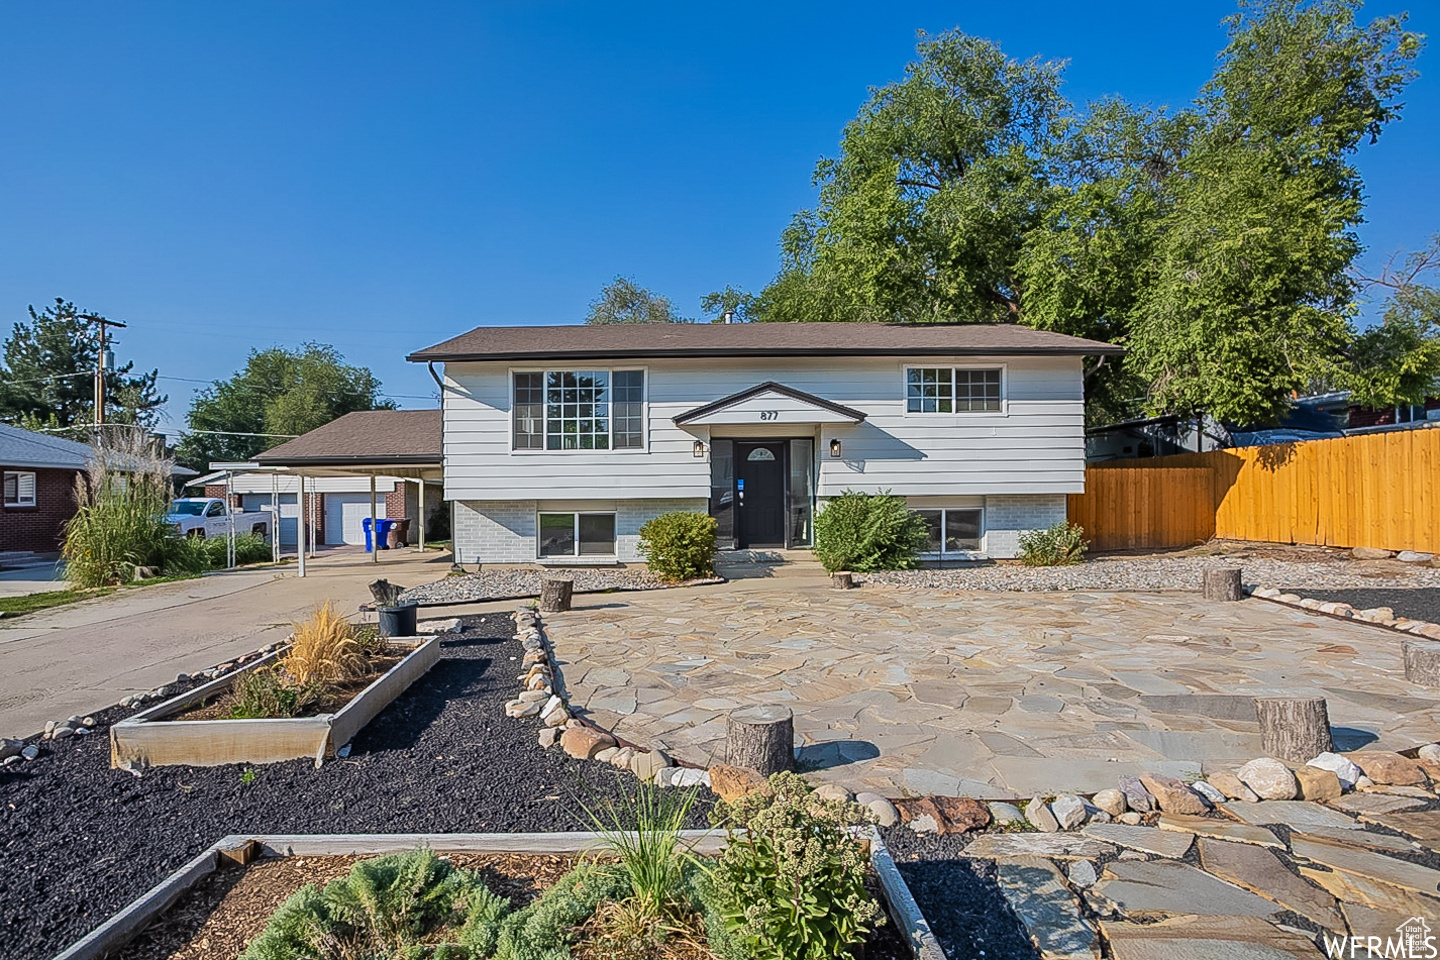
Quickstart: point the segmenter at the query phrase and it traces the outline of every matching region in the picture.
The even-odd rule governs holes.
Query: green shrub
[[[650,570],[663,581],[676,582],[714,576],[717,522],[714,518],[702,513],[688,512],[673,512],[656,517],[645,523],[640,529],[639,549],[646,558]]]
[[[1049,566],[1080,564],[1089,543],[1083,539],[1084,529],[1080,526],[1064,520],[1047,529],[1027,531],[1019,536],[1020,559],[1027,566]]]
[[[320,689],[317,685],[293,686],[285,683],[280,675],[272,668],[264,668],[243,673],[232,683],[230,704],[225,719],[254,719],[295,717],[318,705],[320,698]]]
[[[259,535],[252,533],[246,533],[235,536],[236,565],[266,562],[270,562],[272,558],[271,546]],[[208,569],[224,569],[227,565],[228,539],[225,535],[207,538],[181,538],[191,543],[204,555]]]
[[[847,491],[826,504],[815,519],[815,555],[829,572],[844,570],[860,572],[906,569],[916,566],[916,555],[926,544],[928,537],[923,519],[907,507],[903,499],[888,493],[869,494]]]
[[[332,881],[322,890],[309,884],[285,901],[240,960],[349,960],[353,958],[432,958],[440,960],[489,957],[497,946],[501,921],[508,912],[508,901],[490,892],[476,872],[457,868],[425,849],[357,862],[347,876]]]
[[[879,909],[863,888],[867,860],[862,842],[848,831],[866,821],[864,810],[853,803],[819,799],[804,778],[786,772],[770,776],[765,787],[737,800],[718,804],[713,817],[728,830],[728,844],[712,874],[726,928],[760,960],[824,960],[845,955],[850,947],[862,941],[870,929],[884,921]]]

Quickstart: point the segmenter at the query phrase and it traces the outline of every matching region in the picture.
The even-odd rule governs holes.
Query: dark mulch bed
[[[1397,589],[1371,588],[1320,590],[1302,588],[1289,591],[1297,595],[1327,602],[1340,602],[1349,604],[1357,609],[1366,609],[1383,606],[1392,608],[1396,616],[1433,622],[1440,622],[1440,587]]]
[[[942,948],[950,958],[983,958],[987,960],[1039,960],[1038,953],[998,889],[993,861],[963,858],[960,853],[971,837],[961,836],[918,835],[902,825],[881,830],[886,845]]]
[[[467,618],[468,633],[444,642],[443,660],[356,737],[349,759],[329,761],[318,771],[308,759],[254,767],[252,780],[241,779],[246,767],[156,767],[140,778],[109,768],[108,725],[135,712],[116,708],[98,712],[95,736],[42,744],[42,759],[0,772],[0,951],[6,960],[49,959],[224,835],[239,833],[410,832],[516,832],[590,829],[574,796],[620,796],[638,781],[602,764],[579,762],[537,746],[538,722],[506,719],[502,704],[516,689],[522,651],[507,615]],[[695,808],[693,826],[705,827],[710,794]]]

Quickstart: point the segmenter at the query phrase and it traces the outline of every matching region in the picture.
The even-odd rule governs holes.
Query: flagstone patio
[[[1113,787],[1118,775],[1152,771],[1182,776],[1241,763],[1261,753],[1252,696],[1326,696],[1338,748],[1406,748],[1436,740],[1440,694],[1405,682],[1399,636],[1374,626],[1320,617],[1258,600],[1210,604],[1189,593],[948,593],[880,587],[836,592],[813,580],[740,580],[718,587],[578,598],[575,610],[546,618],[572,704],[596,722],[635,742],[657,745],[694,764],[723,759],[726,713],[742,705],[780,702],[793,708],[801,765],[825,779],[895,795],[936,793],[994,798]]]

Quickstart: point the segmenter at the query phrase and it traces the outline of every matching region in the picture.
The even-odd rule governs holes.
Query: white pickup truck
[[[165,521],[174,524],[179,535],[201,537],[223,537],[227,535],[233,522],[236,534],[254,533],[268,540],[271,519],[269,511],[246,512],[231,512],[222,498],[185,498],[173,500]]]

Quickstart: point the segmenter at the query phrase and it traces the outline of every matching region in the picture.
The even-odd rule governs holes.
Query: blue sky
[[[403,355],[481,324],[577,323],[602,284],[626,274],[697,315],[702,294],[730,283],[757,291],[775,274],[778,236],[794,211],[812,203],[811,173],[873,86],[898,78],[914,53],[915,31],[955,28],[998,40],[1010,56],[1069,59],[1068,94],[1077,103],[1112,93],[1149,103],[1183,103],[1210,76],[1230,2],[1018,3],[370,3],[8,2],[0,13],[0,329],[57,296],[129,323],[116,353],[167,376],[167,427],[181,426],[194,381],[229,376],[250,348],[319,339],[373,369],[403,406],[427,406],[433,383]],[[1358,158],[1368,186],[1367,266],[1440,233],[1440,73],[1434,49],[1423,55],[1404,118]],[[1410,9],[1414,29],[1440,35],[1440,2],[1370,3],[1369,16]]]

